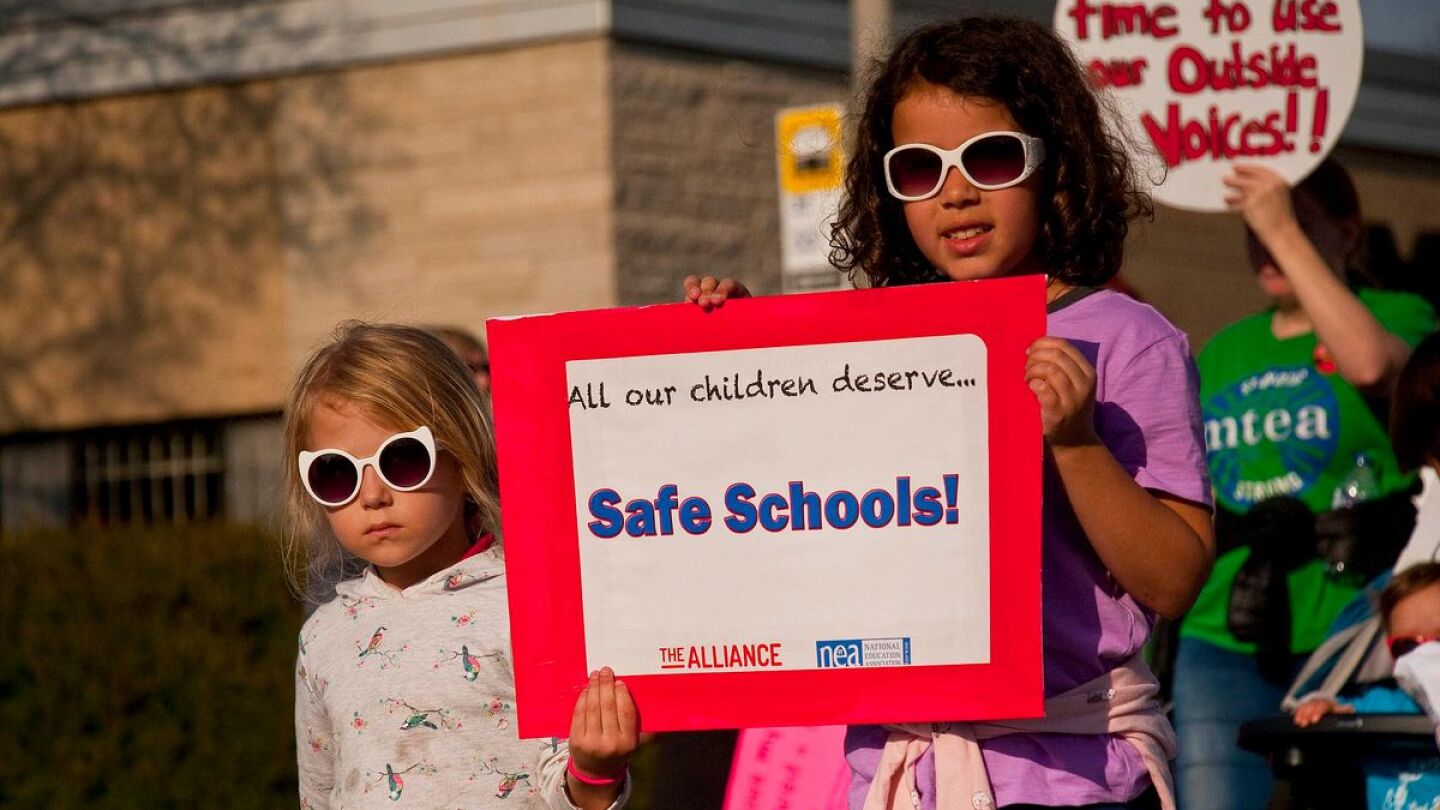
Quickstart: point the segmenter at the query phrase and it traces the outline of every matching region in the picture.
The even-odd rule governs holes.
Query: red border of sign
[[[520,737],[567,736],[574,701],[587,678],[566,370],[567,361],[976,333],[987,345],[990,460],[991,660],[988,664],[855,669],[622,675],[634,696],[647,730],[1015,718],[1042,715],[1040,523],[1042,449],[1038,405],[1023,379],[1026,347],[1045,332],[1043,276],[736,300],[708,313],[690,303],[488,320],[514,656]]]

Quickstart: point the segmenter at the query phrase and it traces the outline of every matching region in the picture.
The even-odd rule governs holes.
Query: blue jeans
[[[1289,684],[1274,684],[1261,677],[1254,656],[1234,652],[1193,638],[1183,638],[1179,645],[1173,683],[1173,721],[1181,744],[1175,770],[1178,805],[1185,810],[1265,810],[1274,783],[1270,769],[1262,756],[1241,749],[1237,743],[1239,727],[1246,720],[1275,716]]]

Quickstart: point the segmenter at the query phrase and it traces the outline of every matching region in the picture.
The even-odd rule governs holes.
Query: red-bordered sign
[[[1042,713],[1040,542],[1041,438],[1037,401],[1024,383],[1025,348],[1044,332],[1044,278],[1032,277],[739,300],[708,313],[690,303],[490,320],[489,327],[520,736],[567,735],[574,701],[590,669],[613,663],[634,694],[647,730],[1031,717]],[[671,645],[648,643],[652,623]],[[823,626],[812,639],[784,635]]]

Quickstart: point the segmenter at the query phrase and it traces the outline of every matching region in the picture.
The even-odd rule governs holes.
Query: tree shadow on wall
[[[258,343],[237,353],[247,361],[276,352],[273,363],[283,372],[283,324],[256,322],[283,313],[284,268],[290,263],[318,273],[342,267],[376,229],[378,216],[354,194],[354,173],[363,160],[346,136],[366,128],[366,115],[349,104],[344,78],[334,74],[196,86],[196,77],[245,75],[256,52],[253,43],[300,48],[320,34],[315,26],[283,17],[280,4],[223,5],[212,14],[193,2],[202,21],[170,25],[170,2],[75,1],[0,5],[0,99],[17,88],[32,98],[65,99],[0,110],[0,434],[73,418],[77,398],[107,421],[129,410],[166,414],[195,401],[194,386],[230,376],[222,361],[238,352],[214,350],[228,340]],[[114,75],[144,73],[141,95],[81,97],[88,71],[89,87],[105,87]],[[186,88],[159,89],[187,75],[192,79]]]

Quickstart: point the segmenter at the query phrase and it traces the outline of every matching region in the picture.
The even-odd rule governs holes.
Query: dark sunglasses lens
[[[901,195],[909,197],[922,196],[932,192],[939,183],[942,164],[940,156],[928,150],[917,148],[901,149],[891,156],[889,165],[892,182]]]
[[[986,185],[998,185],[1013,181],[1023,173],[1025,166],[1024,146],[1019,139],[1009,135],[992,135],[974,142],[962,152],[961,160],[967,172],[978,183]]]
[[[308,482],[313,493],[325,503],[336,504],[345,501],[355,492],[357,481],[357,471],[355,465],[346,457],[332,453],[326,453],[314,459],[308,470]]]
[[[1413,651],[1419,646],[1419,642],[1413,638],[1399,638],[1393,640],[1390,644],[1390,651],[1393,659],[1397,659]]]
[[[394,486],[405,488],[418,486],[429,475],[431,467],[431,456],[425,445],[416,438],[403,438],[392,442],[385,447],[379,458],[379,467],[385,478]]]

